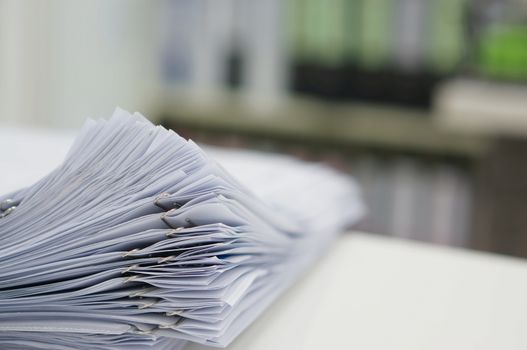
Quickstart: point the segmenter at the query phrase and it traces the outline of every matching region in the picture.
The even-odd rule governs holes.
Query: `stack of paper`
[[[233,178],[195,144],[164,128],[154,126],[141,116],[118,110],[110,120],[88,121],[73,145],[62,165],[33,185],[0,198],[0,349],[179,349],[188,341],[220,346],[226,346],[246,327],[323,252],[334,236],[361,215],[362,208],[356,186],[349,178],[319,165],[307,165],[286,157],[273,158],[241,152],[230,158],[219,151],[211,151],[224,158],[226,165],[246,178],[245,184],[262,183],[255,187],[256,195]]]

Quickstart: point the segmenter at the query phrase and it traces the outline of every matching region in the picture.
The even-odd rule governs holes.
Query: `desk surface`
[[[282,349],[366,349],[416,350],[475,349],[527,349],[527,262],[523,260],[447,248],[359,233],[352,233],[341,236],[329,254],[236,340],[228,349],[232,350],[245,349],[257,350]],[[206,348],[192,344],[188,349],[197,350]]]
[[[527,349],[527,261],[481,253],[446,248],[358,233],[352,233],[341,236],[328,255],[316,265],[230,346],[229,350],[310,349],[339,349],[444,350]],[[0,128],[0,147],[3,151],[0,161],[3,176],[0,180],[0,194],[32,183],[54,168],[64,156],[72,139],[72,133],[48,132]],[[189,349],[198,350],[204,347],[192,344]]]

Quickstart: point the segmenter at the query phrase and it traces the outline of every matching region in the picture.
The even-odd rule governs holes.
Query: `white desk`
[[[443,350],[527,349],[527,262],[523,260],[439,247],[360,233],[351,233],[341,237],[326,258],[316,265],[309,274],[284,295],[258,320],[227,349],[232,350],[340,349]],[[191,345],[188,350],[200,350],[206,347]]]
[[[278,300],[259,320],[248,329],[230,346],[229,350],[331,349],[450,350],[495,349],[514,350],[527,350],[527,261],[445,248],[357,233],[341,236],[326,258],[313,267],[309,274]],[[32,183],[53,169],[65,155],[74,134],[67,132],[60,133],[0,128],[0,169],[2,173],[0,180],[0,194]],[[198,350],[204,347],[192,345],[188,349]]]

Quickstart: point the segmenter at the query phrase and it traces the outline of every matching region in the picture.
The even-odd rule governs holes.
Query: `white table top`
[[[230,346],[229,350],[332,349],[339,349],[444,350],[527,349],[527,261],[493,255],[446,248],[358,233],[352,233],[341,236],[330,253],[249,328]],[[0,168],[2,175],[0,179],[0,194],[32,183],[54,168],[64,156],[71,142],[73,132],[47,132],[0,127]],[[189,349],[198,350],[204,347],[192,344]]]
[[[360,233],[352,233],[341,236],[330,253],[311,270],[309,274],[284,295],[230,346],[228,350],[311,349],[371,349],[412,350],[527,349],[527,262],[523,260],[441,247]],[[192,344],[188,349],[197,350],[206,348]]]

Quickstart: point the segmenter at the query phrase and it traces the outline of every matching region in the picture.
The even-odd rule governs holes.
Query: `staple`
[[[176,322],[169,324],[159,325],[158,328],[161,329],[174,329],[174,327],[178,324],[180,319],[179,318]]]
[[[167,225],[167,226],[172,228],[172,227],[168,221],[167,221],[166,217],[167,213],[163,213],[161,216],[162,221]]]
[[[154,201],[154,204],[158,207],[164,210],[167,210],[167,208],[166,208],[159,203],[159,201],[161,198],[170,196],[170,193],[166,192],[164,192],[159,195],[158,195]]]
[[[174,229],[167,233],[166,234],[167,237],[172,237],[176,235],[178,233],[184,229],[184,227],[178,227]]]
[[[0,211],[4,211],[8,209],[13,206],[14,201],[12,199],[8,198],[1,202],[0,203]]]
[[[154,334],[150,331],[136,330],[137,331],[132,331],[132,333],[140,335],[145,335],[149,336]]]
[[[138,248],[134,248],[136,249],[133,249],[124,253],[124,254],[121,256],[126,257],[140,251],[140,249]]]
[[[138,305],[138,309],[143,309],[148,308],[158,303],[158,301],[153,301],[155,302],[144,303],[140,305]]]
[[[173,255],[171,255],[160,259],[159,261],[158,259],[158,264],[160,264],[168,261],[176,257]]]
[[[181,316],[182,311],[168,311],[170,312],[166,312],[165,314],[170,317],[171,316]]]
[[[122,270],[121,273],[122,274],[124,274],[130,272],[132,269],[140,267],[139,266],[138,264],[134,264],[134,265],[129,266]]]
[[[150,290],[147,289],[141,289],[143,290],[135,291],[129,294],[129,298],[140,297],[141,297]]]
[[[1,218],[5,217],[13,212],[17,207],[16,206],[12,206],[8,208],[0,215],[0,219]]]
[[[123,284],[124,283],[131,282],[136,280],[136,279],[140,277],[137,275],[133,275],[128,277],[124,280]]]

